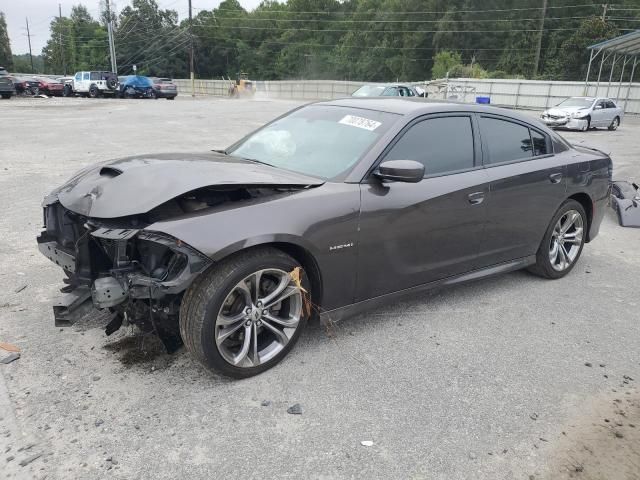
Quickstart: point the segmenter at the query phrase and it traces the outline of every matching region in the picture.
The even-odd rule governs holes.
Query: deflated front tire
[[[187,349],[205,366],[222,374],[236,378],[244,378],[258,374],[277,364],[293,347],[305,326],[310,313],[307,295],[310,290],[309,282],[300,265],[296,260],[276,248],[265,247],[252,249],[237,254],[213,266],[193,283],[184,295],[180,310],[180,333]]]

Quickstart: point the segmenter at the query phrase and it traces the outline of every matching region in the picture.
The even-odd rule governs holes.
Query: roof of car
[[[413,116],[432,113],[459,111],[492,113],[500,115],[507,115],[513,118],[522,120],[528,123],[532,123],[532,118],[515,111],[479,104],[471,104],[451,101],[433,100],[411,97],[348,97],[348,98],[319,102],[316,104],[325,105],[338,106],[367,109],[403,115],[408,115]]]

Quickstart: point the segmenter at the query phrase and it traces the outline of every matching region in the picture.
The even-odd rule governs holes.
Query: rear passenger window
[[[488,147],[488,162],[485,156],[485,163],[498,163],[523,159],[532,156],[532,143],[528,128],[519,124],[508,121],[486,117],[480,117],[480,123],[481,133],[485,147]]]
[[[533,156],[544,155],[550,153],[548,149],[546,137],[542,134],[532,129],[530,131],[531,135],[531,139],[533,147]]]
[[[452,116],[429,119],[422,121],[412,126],[392,148],[386,156],[384,160],[414,160],[425,164],[425,175],[433,175],[474,168],[474,151],[471,119],[467,116]]]

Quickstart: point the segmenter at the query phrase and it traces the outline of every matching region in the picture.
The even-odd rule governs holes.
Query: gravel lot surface
[[[61,271],[37,252],[35,239],[42,222],[40,200],[82,165],[135,153],[205,150],[222,147],[298,104],[294,102],[179,98],[175,101],[60,99],[15,99],[0,102],[0,199],[3,215],[0,232],[0,341],[18,345],[22,357],[0,369],[0,477],[34,479],[239,479],[256,478],[479,479],[606,478],[610,480],[640,478],[640,395],[634,386],[640,378],[640,231],[618,227],[612,211],[607,213],[599,237],[586,247],[577,267],[563,280],[549,281],[518,272],[426,294],[340,323],[332,333],[312,324],[283,363],[256,378],[233,382],[207,372],[183,350],[169,357],[152,337],[143,339],[124,329],[107,338],[98,317],[66,329],[54,328],[51,307],[61,285]],[[571,142],[589,144],[612,154],[616,178],[640,180],[640,118],[627,118],[617,132],[597,131],[564,134]],[[302,406],[302,415],[287,414],[287,408],[297,403]]]

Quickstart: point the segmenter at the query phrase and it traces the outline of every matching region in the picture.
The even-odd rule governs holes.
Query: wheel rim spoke
[[[296,286],[286,286],[285,284],[285,288],[281,291],[277,297],[269,299],[268,303],[265,298],[264,304],[264,308],[270,308],[276,304],[281,302],[287,298],[293,295],[300,293],[300,289]]]
[[[249,351],[252,340],[251,332],[252,328],[250,325],[249,327],[245,326],[245,333],[242,347],[238,353],[233,359],[232,363],[236,365],[240,365],[246,358]]]
[[[262,277],[263,270],[259,270],[261,271],[256,272],[251,276],[250,281],[251,288],[252,294],[251,299],[254,304],[258,302],[260,293],[260,284]]]
[[[278,324],[284,327],[289,328],[294,328],[299,324],[299,319],[294,317],[295,318],[287,318],[289,319],[280,318],[274,315],[268,314],[262,318],[269,322]]]
[[[287,287],[291,281],[289,274],[284,274],[279,276],[279,282],[275,289],[262,299],[261,300],[265,308],[268,308],[277,302],[280,295]]]
[[[239,322],[241,322],[245,319],[245,315],[244,311],[232,316],[228,316],[221,313],[218,317],[217,325],[222,326],[228,326],[233,325]]]
[[[222,344],[223,342],[237,331],[242,327],[244,326],[243,323],[238,323],[237,325],[229,327],[229,328],[222,329],[217,333],[216,337],[216,341],[218,345]]]
[[[290,338],[286,336],[284,332],[280,330],[276,327],[272,325],[267,321],[263,319],[263,324],[265,327],[273,332],[277,340],[283,346],[284,346],[288,343],[289,339]]]

